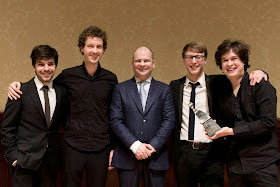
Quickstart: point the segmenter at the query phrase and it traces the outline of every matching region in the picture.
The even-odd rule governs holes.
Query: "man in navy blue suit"
[[[145,186],[164,186],[165,174],[169,166],[166,145],[169,136],[175,124],[175,112],[172,94],[169,86],[152,78],[151,74],[156,64],[153,53],[148,47],[140,47],[134,52],[132,66],[135,76],[131,79],[116,85],[113,93],[110,114],[110,124],[113,131],[117,138],[112,161],[112,165],[118,169],[118,173],[120,185],[130,187],[139,186],[142,177]]]

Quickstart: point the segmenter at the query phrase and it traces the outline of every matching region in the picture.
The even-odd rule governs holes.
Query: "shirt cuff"
[[[141,142],[139,140],[135,141],[130,147],[130,150],[135,154],[137,150],[142,143],[143,142]]]

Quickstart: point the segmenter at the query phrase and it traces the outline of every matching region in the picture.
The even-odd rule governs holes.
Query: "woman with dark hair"
[[[270,186],[279,186],[279,174],[278,167],[276,163],[280,157],[277,139],[275,131],[276,125],[276,90],[270,83],[263,80],[254,86],[250,86],[249,76],[246,70],[250,67],[249,62],[250,46],[239,40],[228,39],[223,41],[222,45],[219,45],[215,54],[216,63],[227,77],[230,82],[229,87],[224,87],[217,92],[219,99],[219,117],[216,122],[224,127],[209,139],[215,139],[221,137],[227,137],[228,144],[227,159],[228,174],[230,186]]]

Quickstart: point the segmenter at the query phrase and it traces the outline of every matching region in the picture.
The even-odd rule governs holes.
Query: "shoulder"
[[[65,74],[74,72],[82,70],[82,65],[77,65],[79,66],[76,66],[64,69],[65,70],[62,70],[61,74]]]
[[[186,78],[186,76],[185,76],[181,78],[176,80],[172,80],[170,84],[171,87],[178,85],[179,85],[183,82],[185,82]]]
[[[265,81],[263,78],[259,84],[258,82],[255,86],[251,86],[255,92],[259,92],[263,91],[268,92],[272,92],[270,91],[276,92],[276,90],[271,84],[269,81]]]
[[[100,75],[102,76],[106,76],[107,78],[111,78],[113,80],[117,81],[117,76],[112,72],[106,69],[102,68],[101,69]]]

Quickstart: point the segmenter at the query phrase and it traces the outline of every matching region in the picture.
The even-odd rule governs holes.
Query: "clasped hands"
[[[150,144],[142,143],[141,144],[138,148],[135,154],[135,156],[138,160],[142,160],[146,159],[151,156],[154,151],[154,149]]]

